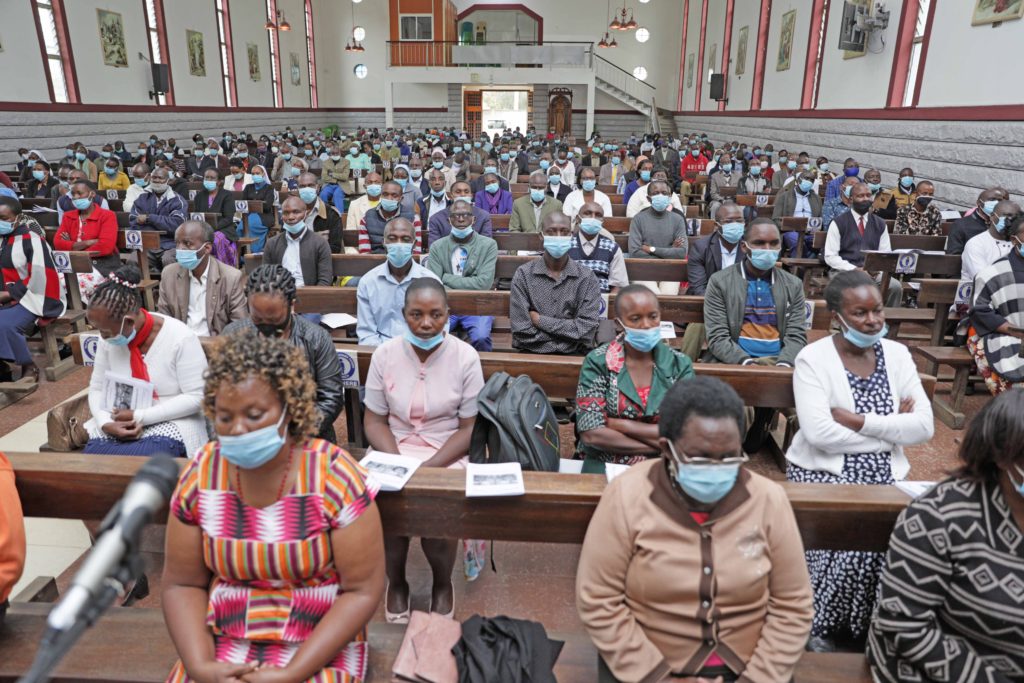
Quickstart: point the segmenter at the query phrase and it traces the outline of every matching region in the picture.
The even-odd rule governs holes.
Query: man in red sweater
[[[693,190],[692,184],[697,175],[701,175],[705,173],[709,160],[701,151],[699,144],[691,144],[688,152],[681,155],[680,170],[681,181],[680,188],[680,194],[688,198]]]

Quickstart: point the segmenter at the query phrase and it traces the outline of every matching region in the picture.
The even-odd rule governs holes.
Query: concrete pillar
[[[586,129],[584,135],[589,137],[595,129],[595,112],[596,90],[595,83],[592,78],[587,85]],[[578,138],[582,137],[577,135]]]
[[[385,127],[390,128],[394,127],[393,85],[393,83],[389,78],[384,84],[383,90],[384,94],[385,122]]]

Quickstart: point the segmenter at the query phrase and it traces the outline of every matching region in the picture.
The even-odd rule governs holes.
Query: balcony
[[[388,68],[416,67],[485,68],[541,68],[545,67],[591,69],[593,65],[593,42],[553,42],[535,43],[509,42],[489,42],[485,44],[471,44],[449,41],[387,41]]]

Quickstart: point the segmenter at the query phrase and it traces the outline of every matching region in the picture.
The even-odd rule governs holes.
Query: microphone
[[[127,488],[123,497],[108,514],[101,527],[101,535],[74,579],[64,598],[50,612],[47,622],[51,638],[69,630],[90,611],[90,606],[102,592],[107,591],[113,586],[123,589],[121,582],[115,578],[125,561],[135,554],[142,529],[167,502],[177,482],[180,468],[174,458],[158,455],[149,459],[137,473]]]

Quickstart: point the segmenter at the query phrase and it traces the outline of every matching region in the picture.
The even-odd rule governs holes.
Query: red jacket
[[[86,251],[95,257],[99,257],[117,253],[117,233],[118,229],[116,215],[111,211],[98,206],[94,206],[91,214],[84,221],[80,221],[78,210],[67,211],[64,215],[54,240],[54,248],[59,251],[71,251],[77,241],[97,239],[100,240]]]
[[[691,153],[686,152],[685,156],[681,156],[681,169],[680,174],[686,180],[692,180],[694,176],[704,174],[708,165],[709,160],[702,154],[697,157],[693,157]]]

